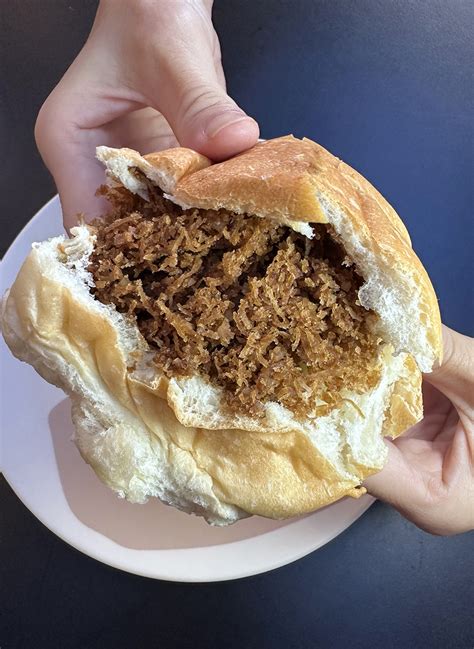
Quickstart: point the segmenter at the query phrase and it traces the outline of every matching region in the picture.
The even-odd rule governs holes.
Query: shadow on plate
[[[143,505],[131,504],[115,495],[111,490],[101,483],[93,471],[82,459],[75,445],[71,440],[74,433],[70,415],[70,399],[64,399],[50,412],[49,422],[59,475],[65,496],[71,510],[82,523],[127,548],[149,550],[191,548],[224,544],[259,536],[288,524],[291,521],[275,521],[255,516],[238,522],[231,526],[222,528],[212,527],[206,524],[203,519],[185,514],[165,505],[154,499]]]

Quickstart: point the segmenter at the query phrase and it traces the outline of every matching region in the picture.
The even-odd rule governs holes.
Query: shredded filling
[[[262,416],[265,402],[279,402],[302,418],[311,413],[321,416],[340,404],[342,387],[360,394],[377,383],[379,375],[377,348],[380,342],[371,331],[375,315],[360,305],[357,293],[363,281],[328,225],[314,225],[314,236],[311,240],[273,221],[222,210],[182,209],[164,198],[160,191],[148,183],[149,201],[144,200],[122,188],[102,188],[98,191],[109,200],[112,209],[105,218],[92,224],[97,240],[88,266],[94,281],[93,295],[104,304],[114,304],[118,311],[131,317],[155,353],[154,362],[167,377],[199,375],[212,384],[221,387],[226,406],[231,412]]]

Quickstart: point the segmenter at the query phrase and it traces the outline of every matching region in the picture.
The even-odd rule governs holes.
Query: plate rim
[[[124,562],[112,560],[101,553],[82,548],[64,534],[60,530],[55,524],[46,522],[41,514],[37,512],[35,506],[30,506],[27,501],[19,492],[7,475],[3,472],[3,477],[20,501],[35,517],[39,522],[62,541],[84,555],[100,563],[127,573],[151,579],[176,583],[217,583],[244,579],[268,573],[291,564],[307,556],[331,542],[356,522],[374,503],[376,499],[371,496],[361,497],[362,506],[348,525],[344,522],[334,530],[330,534],[325,540],[319,541],[298,552],[289,560],[284,557],[268,564],[261,568],[240,571],[236,573],[230,573],[217,578],[211,576],[204,578],[192,576],[186,578],[179,576],[174,577],[164,574],[155,574],[127,566]],[[251,543],[253,536],[243,540],[219,545],[205,547],[209,549],[245,543]],[[274,533],[279,530],[271,530],[259,535],[260,537]],[[200,548],[179,549],[190,553]],[[167,550],[143,550],[143,552],[164,552]],[[290,525],[299,523],[296,521]]]

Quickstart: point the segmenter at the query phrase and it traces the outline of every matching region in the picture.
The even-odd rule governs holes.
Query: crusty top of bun
[[[339,235],[348,254],[354,260],[366,282],[360,293],[361,304],[377,312],[381,319],[381,332],[398,350],[412,353],[422,371],[429,372],[442,355],[441,323],[437,299],[428,275],[412,248],[406,228],[395,211],[375,188],[357,172],[313,141],[286,136],[259,143],[251,149],[225,162],[211,165],[210,161],[201,155],[188,149],[178,148],[142,156],[133,150],[98,147],[97,156],[105,165],[109,176],[134,192],[146,197],[146,186],[132,171],[136,167],[165,192],[168,198],[184,207],[227,210],[275,219],[310,237],[310,223],[330,223]]]

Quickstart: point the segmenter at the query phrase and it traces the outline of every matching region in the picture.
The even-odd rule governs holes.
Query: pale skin
[[[100,144],[116,147],[126,146],[145,153],[180,145],[192,148],[215,160],[225,159],[255,145],[259,136],[259,126],[227,95],[218,38],[211,21],[212,0],[101,0],[92,30],[82,50],[40,110],[35,131],[38,148],[58,187],[66,228],[75,224],[77,212],[83,212],[87,218],[99,215],[103,206],[100,199],[94,197],[94,189],[103,183],[103,166],[94,159],[95,147]]]
[[[80,211],[89,219],[100,214],[103,207],[100,199],[94,197],[94,190],[103,182],[103,169],[94,159],[94,148],[99,144],[117,147],[126,146],[147,153],[179,144],[192,148],[215,160],[225,159],[255,145],[259,135],[259,126],[227,95],[218,39],[211,20],[212,0],[102,0],[90,36],[79,55],[43,105],[38,117],[35,133],[39,150],[58,187],[66,227],[73,225]],[[395,441],[386,440],[389,451],[388,463],[382,471],[366,480],[365,485],[371,494],[389,503],[421,528],[436,534],[453,534],[474,529],[474,340],[443,327],[444,361],[424,381],[424,419]]]
[[[406,517],[424,530],[437,534],[448,535],[474,529],[474,340],[443,326],[444,357],[441,365],[430,374],[425,375],[423,387],[424,405],[424,419],[395,441],[386,440],[389,451],[389,460],[382,471],[366,480],[365,485],[371,494],[391,504]]]

